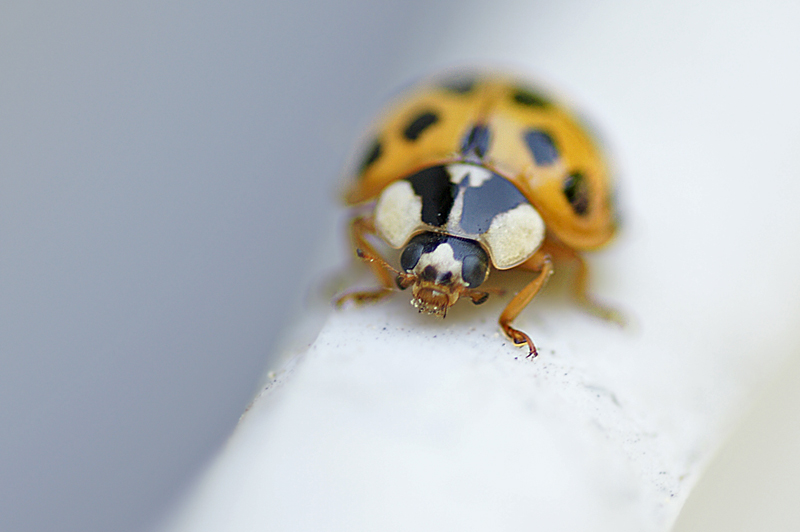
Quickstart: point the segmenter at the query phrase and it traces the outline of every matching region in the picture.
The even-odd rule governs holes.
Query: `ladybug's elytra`
[[[350,299],[360,302],[376,301],[398,289],[413,288],[412,304],[421,311],[441,317],[462,296],[479,305],[499,289],[480,289],[493,267],[499,270],[518,268],[533,272],[533,279],[511,299],[498,319],[501,329],[517,345],[528,345],[530,357],[538,354],[530,336],[510,325],[553,273],[553,261],[571,260],[579,265],[573,287],[577,299],[597,315],[618,320],[616,313],[593,302],[587,294],[588,269],[579,252],[603,247],[615,234],[615,219],[607,167],[597,147],[583,127],[562,107],[526,83],[506,75],[487,72],[465,72],[436,77],[418,85],[397,101],[377,124],[373,138],[345,195],[348,205],[373,203],[370,215],[355,215],[350,225],[357,255],[368,262],[382,285],[378,289],[348,293],[338,298],[338,304]],[[390,265],[366,238],[371,235],[379,237],[392,248],[401,249],[399,270]]]

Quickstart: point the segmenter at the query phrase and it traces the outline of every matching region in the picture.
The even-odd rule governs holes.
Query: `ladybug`
[[[350,227],[357,255],[368,263],[382,286],[373,290],[347,293],[337,298],[337,305],[351,299],[360,303],[379,300],[397,290],[412,289],[412,305],[419,310],[441,318],[459,298],[466,297],[477,305],[503,290],[481,288],[492,270],[520,269],[532,272],[532,280],[509,301],[499,318],[500,328],[514,344],[529,347],[529,358],[538,355],[530,336],[510,325],[552,275],[555,261],[572,261],[578,265],[572,291],[587,309],[605,318],[618,320],[617,313],[594,302],[587,294],[588,268],[579,252],[599,248],[611,240],[616,229],[608,170],[600,151],[588,133],[569,112],[535,87],[514,77],[494,72],[456,72],[426,80],[401,97],[377,123],[374,133],[344,197],[350,207],[369,203],[370,209],[356,208]],[[381,239],[391,247],[401,251],[397,270],[376,249],[367,237]]]

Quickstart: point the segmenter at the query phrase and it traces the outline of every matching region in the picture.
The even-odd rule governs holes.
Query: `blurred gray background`
[[[224,441],[253,394],[279,334],[306,291],[307,265],[335,208],[336,186],[351,144],[394,82],[386,77],[406,58],[436,41],[435,17],[453,6],[449,1],[426,8],[423,1],[378,3],[363,0],[276,2],[57,2],[53,1],[4,2],[0,12],[0,531],[131,531],[149,528],[174,502]]]

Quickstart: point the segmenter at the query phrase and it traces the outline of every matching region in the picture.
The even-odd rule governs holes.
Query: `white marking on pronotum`
[[[422,199],[415,194],[412,186],[407,180],[399,180],[387,187],[382,193],[375,208],[375,225],[378,232],[390,246],[398,249],[402,247],[417,228],[422,225],[421,215],[422,209]]]
[[[469,164],[452,164],[447,166],[447,169],[450,175],[450,181],[456,184],[460,184],[463,180],[465,176],[469,175],[469,179],[468,183],[470,187],[478,187],[493,176],[491,171],[481,166]]]
[[[538,212],[529,203],[523,203],[513,209],[495,216],[488,231],[480,237],[488,249],[495,267],[500,270],[509,269],[520,264],[532,256],[544,240],[545,232],[545,224]]]
[[[464,193],[463,189],[459,189],[459,191],[450,210],[446,224],[447,230],[453,234],[460,235],[464,233],[461,228],[460,223],[463,211],[464,201]]]
[[[460,184],[468,176],[468,185],[473,188],[481,186],[486,181],[492,177],[492,172],[483,167],[469,164],[452,164],[447,167],[451,183]],[[475,237],[464,232],[460,225],[463,212],[464,198],[466,187],[460,188],[450,211],[447,222],[447,230],[455,235]]]

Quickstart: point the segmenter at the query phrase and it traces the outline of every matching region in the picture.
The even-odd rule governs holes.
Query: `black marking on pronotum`
[[[490,130],[485,124],[477,124],[470,129],[463,139],[461,149],[462,154],[467,155],[473,154],[479,158],[483,158],[488,150],[490,139]]]
[[[471,234],[482,234],[488,231],[493,219],[497,216],[527,202],[522,193],[509,181],[495,173],[478,187],[465,187],[462,213],[460,225],[463,230]],[[462,187],[468,183],[469,175],[467,175],[462,183]]]
[[[359,170],[359,174],[364,173],[366,170],[368,168],[379,159],[382,154],[382,144],[379,138],[375,138],[369,149],[365,153],[365,155],[360,165]]]
[[[406,139],[410,141],[416,141],[424,131],[436,123],[439,119],[438,115],[432,111],[427,110],[415,116],[404,129],[403,134]]]
[[[512,95],[513,100],[518,104],[530,107],[546,107],[551,105],[548,99],[537,93],[528,89],[522,88],[517,88]]]
[[[534,130],[528,130],[524,133],[523,138],[527,145],[537,165],[545,166],[555,163],[559,156],[558,151],[552,138],[549,134],[541,130],[532,129]]]
[[[468,287],[474,288],[480,285],[485,279],[489,264],[489,257],[485,250],[476,241],[444,234],[429,232],[425,232],[414,237],[405,248],[401,258],[401,264],[406,271],[412,271],[422,255],[435,251],[440,245],[448,244],[453,251],[454,259],[462,264],[462,279]],[[448,272],[443,272],[440,276],[434,267],[430,272],[427,266],[421,273],[419,277],[435,279],[440,284],[452,284],[452,276],[448,276]],[[404,262],[403,257],[410,257],[416,256],[412,266],[409,260]]]
[[[589,185],[584,175],[579,172],[574,172],[565,179],[563,186],[563,192],[566,198],[572,207],[575,213],[581,216],[585,215],[589,211],[590,202]]]
[[[453,76],[445,79],[440,82],[440,86],[447,91],[459,94],[466,94],[472,91],[476,84],[476,78],[470,75],[463,75],[459,76]]]
[[[437,227],[443,226],[447,221],[458,191],[458,185],[450,182],[450,175],[445,166],[434,166],[423,170],[407,178],[411,184],[415,194],[421,198],[422,202],[421,220],[425,223]]]

